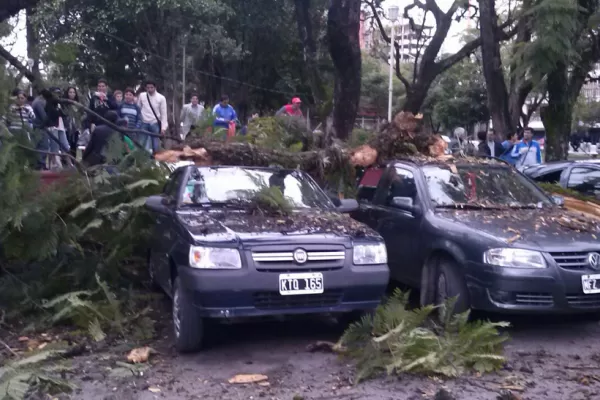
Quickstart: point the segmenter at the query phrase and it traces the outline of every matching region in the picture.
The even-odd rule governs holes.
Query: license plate
[[[594,275],[584,275],[581,277],[582,281],[583,294],[596,294],[600,293],[600,274],[596,274]]]
[[[323,277],[322,273],[294,273],[290,274],[279,274],[279,291],[281,295],[291,295],[314,294],[320,294],[324,292]]]

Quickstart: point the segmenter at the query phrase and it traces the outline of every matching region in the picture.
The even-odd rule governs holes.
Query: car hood
[[[436,215],[446,221],[460,224],[465,233],[469,232],[486,237],[491,241],[495,241],[499,244],[508,244],[516,247],[533,248],[551,252],[560,251],[588,251],[592,248],[600,248],[600,221],[592,219],[579,213],[555,208],[551,209],[532,209],[500,211],[496,210],[436,210]]]
[[[244,210],[214,209],[210,210],[202,210],[178,211],[176,217],[197,242],[227,242],[240,241],[245,243],[258,242],[297,242],[304,239],[311,240],[327,239],[350,244],[350,239],[379,239],[379,234],[364,224],[354,220],[347,215],[338,212],[322,211],[305,211],[295,212],[288,216],[272,216],[250,215]]]

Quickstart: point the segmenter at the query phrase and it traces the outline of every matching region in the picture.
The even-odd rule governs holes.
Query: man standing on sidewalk
[[[151,133],[164,135],[168,127],[167,108],[166,98],[156,90],[156,85],[154,81],[148,80],[145,85],[146,91],[141,93],[138,98],[138,104],[141,110],[142,120],[141,129]],[[160,141],[158,137],[140,134],[140,144],[149,152],[153,154],[159,150],[160,146]]]
[[[184,105],[181,111],[180,118],[182,128],[181,133],[182,139],[185,139],[189,132],[195,127],[197,123],[201,118],[204,111],[204,106],[199,103],[198,94],[193,93],[189,104]]]

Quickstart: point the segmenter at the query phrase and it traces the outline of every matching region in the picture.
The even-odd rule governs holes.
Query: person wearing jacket
[[[6,116],[6,124],[10,132],[14,134],[18,134],[26,136],[31,141],[30,130],[32,129],[35,116],[33,109],[27,103],[27,97],[24,91],[18,90],[15,96],[15,103],[10,106],[8,114]]]
[[[504,151],[500,158],[505,161],[514,166],[517,160],[511,155],[513,148],[518,141],[519,136],[518,132],[514,132],[509,134],[507,139],[502,144]]]
[[[495,130],[491,128],[486,132],[484,131],[478,133],[478,138],[480,142],[478,146],[478,152],[480,156],[494,157],[498,158],[502,156],[504,152],[504,149],[501,143],[496,140]]]
[[[202,117],[204,111],[204,107],[201,103],[200,105],[198,95],[194,93],[191,97],[189,104],[184,105],[181,111],[180,115],[180,119],[182,128],[181,134],[183,140],[195,126]]]
[[[511,155],[513,158],[517,160],[515,165],[519,168],[527,166],[541,163],[541,149],[538,142],[533,139],[533,132],[531,128],[524,128],[523,139],[514,145]]]
[[[124,92],[124,101],[120,105],[118,111],[119,117],[127,120],[126,128],[131,129],[140,129],[142,122],[141,109],[135,101],[135,96],[134,92],[132,88],[126,88]]]
[[[111,110],[115,110],[118,108],[116,103],[112,97],[107,92],[108,86],[106,80],[100,79],[97,84],[97,91],[91,96],[89,106],[90,110],[104,118],[107,112]],[[95,126],[103,124],[101,120],[94,115],[90,114],[88,117],[88,121],[90,125],[90,132],[93,132]]]
[[[66,117],[65,122],[66,133],[70,146],[71,155],[75,157],[77,153],[77,148],[79,140],[79,137],[82,132],[83,121],[85,114],[81,109],[71,104],[64,104],[63,107]],[[79,97],[75,87],[68,87],[63,97],[72,101],[79,102]]]
[[[237,115],[233,107],[229,103],[229,98],[227,95],[223,95],[219,104],[216,105],[213,109],[213,115],[215,116],[214,127],[228,129],[229,127],[229,123],[237,120]]]

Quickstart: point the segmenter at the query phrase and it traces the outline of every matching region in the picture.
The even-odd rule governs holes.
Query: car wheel
[[[172,314],[176,346],[177,350],[182,353],[198,351],[202,347],[204,336],[204,324],[203,320],[181,286],[179,277],[177,277],[173,285],[173,305]]]
[[[457,297],[456,303],[454,308],[453,313],[461,313],[468,310],[470,307],[470,303],[468,297],[468,291],[464,279],[459,272],[459,268],[454,262],[447,260],[440,260],[435,277],[434,287],[435,289],[435,301],[436,305],[442,304],[449,298]]]

